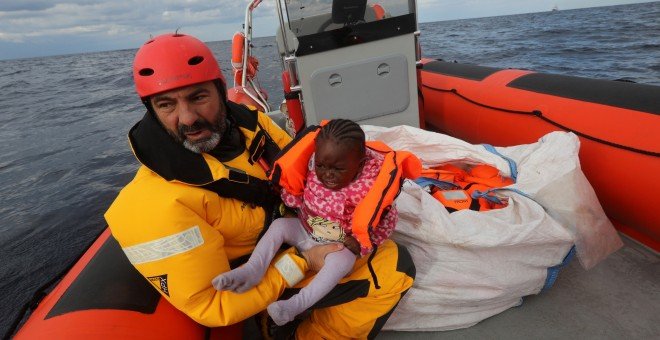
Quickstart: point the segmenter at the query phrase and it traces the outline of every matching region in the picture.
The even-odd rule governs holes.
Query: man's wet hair
[[[328,141],[332,140],[339,144],[345,144],[343,145],[354,147],[364,155],[365,151],[365,141],[366,139],[365,134],[361,127],[354,121],[346,119],[333,119],[326,125],[322,126],[317,137],[317,140],[321,140]]]

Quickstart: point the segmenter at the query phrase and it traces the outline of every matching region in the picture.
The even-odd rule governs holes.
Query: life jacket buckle
[[[266,136],[261,129],[251,144],[250,149],[250,163],[253,164],[259,160],[262,156],[265,150]]]

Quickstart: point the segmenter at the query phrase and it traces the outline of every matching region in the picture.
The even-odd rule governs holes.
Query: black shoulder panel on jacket
[[[195,184],[202,184],[207,183],[213,180],[211,172],[206,163],[201,155],[188,150],[174,140],[160,124],[152,114],[148,113],[129,131],[129,138],[134,151],[137,157],[141,163],[165,179],[170,181],[175,179],[186,183]]]
[[[258,121],[258,112],[255,110],[251,110],[245,106],[240,104],[235,103],[227,100],[228,113],[233,117],[236,124],[242,127],[253,131],[256,129]]]

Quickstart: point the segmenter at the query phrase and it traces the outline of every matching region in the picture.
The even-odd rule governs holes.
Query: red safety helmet
[[[152,95],[185,86],[217,79],[221,80],[223,87],[226,83],[218,63],[210,49],[201,41],[191,36],[177,33],[168,33],[152,38],[141,47],[136,54],[133,66],[133,75],[137,93],[143,99]]]

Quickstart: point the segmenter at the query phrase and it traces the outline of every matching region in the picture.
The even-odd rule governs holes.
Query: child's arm
[[[302,196],[299,196],[293,195],[286,191],[286,189],[282,188],[281,191],[281,197],[283,202],[287,207],[294,208],[301,208],[303,204],[303,200]]]
[[[398,212],[394,204],[387,212],[382,215],[379,223],[377,227],[372,230],[370,234],[370,238],[374,246],[377,246],[381,244],[390,237],[394,230],[398,219]],[[369,255],[370,250],[364,247],[360,247],[360,252],[361,256]],[[347,248],[351,249],[347,244],[346,246]]]
[[[388,211],[382,215],[378,226],[374,232],[380,238],[376,239],[372,238],[373,242],[378,245],[382,243],[386,239],[390,237],[394,230],[396,226],[398,219],[398,211],[393,204]]]

